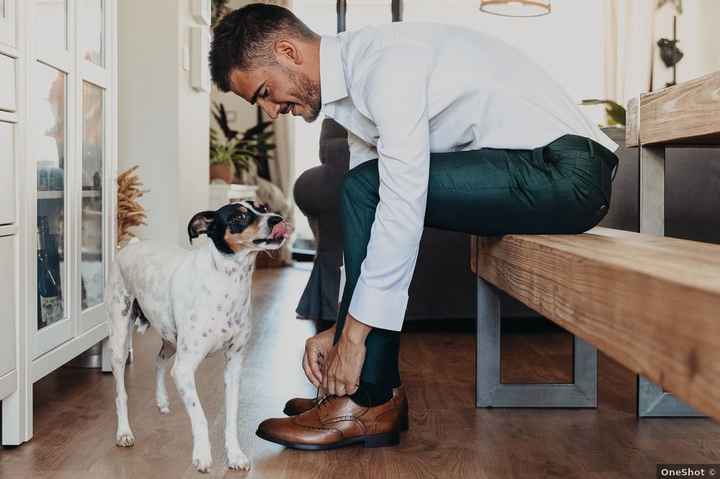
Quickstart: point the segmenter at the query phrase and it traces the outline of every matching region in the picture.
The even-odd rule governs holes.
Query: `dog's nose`
[[[271,229],[276,225],[282,222],[283,218],[279,216],[276,215],[272,216],[268,219],[268,224]]]

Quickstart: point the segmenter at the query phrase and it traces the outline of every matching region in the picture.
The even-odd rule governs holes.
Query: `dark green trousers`
[[[431,154],[425,225],[433,227],[485,236],[509,234],[580,234],[598,224],[606,214],[610,205],[612,180],[618,163],[616,155],[594,141],[576,135],[565,135],[546,146],[530,150],[483,149],[471,151]],[[347,173],[342,186],[341,207],[344,241],[344,262],[346,281],[339,310],[336,339],[342,330],[356,283],[366,254],[379,197],[379,176],[377,159],[362,164]],[[366,341],[366,358],[361,375],[361,381],[391,387],[400,385],[398,358],[400,333],[376,328],[372,330]]]

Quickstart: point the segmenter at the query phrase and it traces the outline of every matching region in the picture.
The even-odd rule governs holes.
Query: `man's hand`
[[[348,313],[341,335],[337,343],[330,351],[324,366],[324,373],[322,377],[322,389],[329,395],[343,396],[355,393],[358,389],[360,376],[366,353],[365,340],[372,328],[358,321]]]
[[[320,387],[323,377],[323,364],[327,357],[333,345],[336,328],[334,326],[329,329],[318,334],[306,340],[304,357],[303,358],[303,368],[306,375],[310,382],[316,387]]]

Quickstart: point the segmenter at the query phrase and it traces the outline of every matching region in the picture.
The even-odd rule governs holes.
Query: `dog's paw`
[[[167,402],[163,404],[159,403],[157,404],[160,414],[165,415],[169,414],[170,413],[169,402],[168,404]]]
[[[194,451],[193,456],[193,465],[199,472],[204,473],[208,473],[212,465],[212,459],[211,454],[209,449],[203,449],[204,450],[198,451]]]
[[[250,462],[246,455],[240,450],[235,451],[227,453],[227,465],[229,469],[234,470],[246,471],[250,470]]]
[[[129,431],[127,432],[118,432],[116,436],[116,445],[120,447],[130,447],[134,446],[135,440],[134,435]]]

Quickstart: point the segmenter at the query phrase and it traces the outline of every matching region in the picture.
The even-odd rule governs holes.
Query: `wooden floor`
[[[222,356],[207,359],[198,373],[198,389],[209,419],[214,465],[208,477],[299,478],[538,478],[654,478],[657,463],[720,463],[720,425],[706,419],[636,419],[634,415],[634,375],[604,356],[600,355],[599,406],[596,410],[475,409],[474,404],[474,336],[471,321],[411,325],[403,337],[401,365],[410,403],[410,428],[398,447],[366,450],[356,447],[327,452],[298,452],[262,441],[254,435],[257,424],[266,417],[281,415],[282,405],[290,396],[315,394],[301,372],[300,361],[305,339],[316,329],[311,322],[294,319],[293,309],[309,272],[289,267],[281,270],[264,270],[256,273],[254,290],[255,330],[242,385],[240,418],[241,446],[254,463],[251,473],[226,472],[223,463],[223,396]],[[127,372],[130,418],[136,438],[135,448],[118,448],[114,446],[115,412],[112,376],[93,370],[64,367],[42,380],[35,386],[35,439],[21,447],[0,449],[0,478],[163,478],[204,477],[192,469],[190,423],[170,382],[171,415],[161,417],[155,408],[153,390],[154,358],[160,342],[156,335],[135,336],[136,359]],[[516,321],[509,323],[503,341],[505,382],[536,381],[568,381],[571,338],[566,333],[534,327]]]

